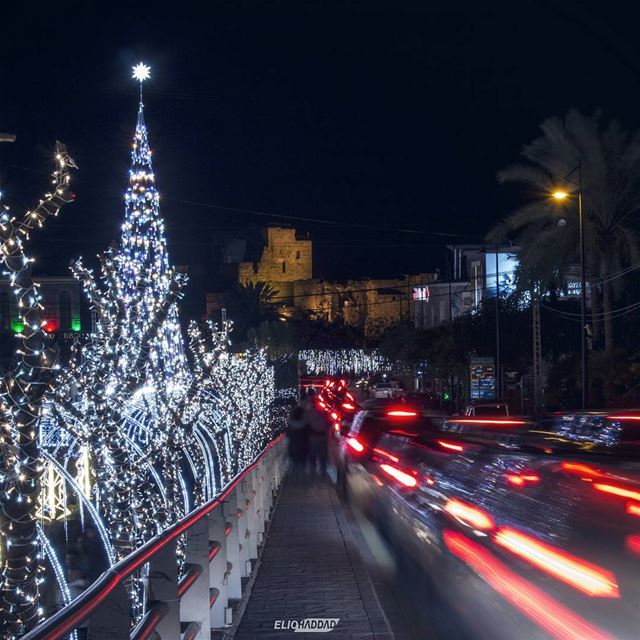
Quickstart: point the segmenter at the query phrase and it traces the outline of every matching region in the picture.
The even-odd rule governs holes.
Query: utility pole
[[[448,279],[449,314],[449,323],[453,337],[453,328],[452,305],[452,281],[451,267],[449,257],[448,250],[445,246],[445,253],[447,269]],[[451,398],[453,405],[457,410],[457,394],[454,388],[455,384],[455,375],[453,369],[451,372],[450,384],[451,390]]]
[[[582,384],[581,395],[581,399],[582,411],[586,411],[588,407],[588,381],[587,358],[587,331],[586,308],[586,274],[584,221],[582,197],[582,178],[581,163],[578,159],[578,179],[579,183],[578,198],[579,229],[580,251],[581,285],[581,380]]]
[[[501,386],[501,371],[500,326],[500,297],[499,274],[499,259],[498,246],[495,247],[496,255],[495,253],[496,285],[496,366],[496,394],[498,400],[502,399]]]
[[[542,378],[541,371],[541,334],[540,311],[540,305],[539,300],[536,296],[532,302],[533,330],[533,373],[534,393],[533,402],[534,414],[538,415],[540,411],[541,405]]]

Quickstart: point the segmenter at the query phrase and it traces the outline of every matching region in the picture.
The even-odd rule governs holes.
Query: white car
[[[402,392],[398,383],[393,381],[389,382],[380,382],[373,384],[370,390],[370,398],[395,398],[400,397]]]

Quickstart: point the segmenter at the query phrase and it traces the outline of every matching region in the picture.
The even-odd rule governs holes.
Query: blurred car
[[[472,404],[467,406],[464,413],[465,416],[510,416],[508,403],[494,402],[492,403]]]
[[[370,473],[371,466],[381,461],[392,462],[396,460],[395,456],[387,452],[377,444],[386,434],[405,439],[416,439],[423,435],[437,431],[444,418],[442,412],[424,411],[399,403],[391,403],[373,400],[368,402],[365,408],[357,413],[348,433],[341,441],[336,454],[337,485],[340,492],[353,508],[367,516],[369,512],[370,497],[375,488],[371,484],[376,482]]]
[[[377,382],[372,385],[369,392],[371,398],[398,398],[403,394],[398,382],[392,381]]]
[[[640,430],[640,415],[627,412],[614,414],[556,416],[540,422],[512,417],[447,419],[439,432],[425,433],[416,438],[399,437],[390,432],[378,439],[376,446],[386,454],[385,461],[372,459],[367,471],[376,488],[370,497],[372,522],[395,555],[422,569],[426,591],[451,612],[449,637],[505,639],[519,638],[606,639],[639,637],[640,611],[637,606],[640,580],[640,458],[637,447]]]

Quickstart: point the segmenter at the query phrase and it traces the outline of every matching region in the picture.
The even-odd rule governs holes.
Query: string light
[[[345,349],[341,350],[303,350],[299,352],[299,360],[305,363],[307,372],[312,375],[325,374],[332,376],[338,374],[349,374],[358,375],[391,370],[391,365],[386,359],[375,351],[367,352],[361,349]]]

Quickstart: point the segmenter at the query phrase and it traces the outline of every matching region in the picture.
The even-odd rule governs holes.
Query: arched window
[[[0,295],[0,328],[3,330],[9,330],[11,326],[10,310],[9,295],[7,292],[2,292]]]
[[[71,329],[71,294],[67,291],[62,291],[59,296],[59,319],[60,323],[59,328],[63,331],[67,331]]]

